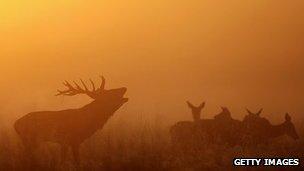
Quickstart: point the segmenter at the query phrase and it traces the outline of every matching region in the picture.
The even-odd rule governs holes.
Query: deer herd
[[[80,108],[57,111],[45,111],[33,112],[23,116],[15,122],[14,127],[22,142],[27,155],[32,158],[33,152],[42,142],[53,142],[58,143],[61,147],[61,151],[62,163],[66,160],[69,149],[71,149],[75,163],[79,165],[79,148],[82,143],[97,131],[103,128],[105,124],[122,105],[129,100],[123,96],[128,89],[124,87],[113,89],[105,89],[105,78],[101,77],[102,81],[100,87],[96,88],[94,82],[90,79],[92,90],[90,90],[83,80],[79,80],[82,86],[75,81],[73,86],[68,80],[63,83],[67,90],[58,90],[57,96],[61,95],[66,96],[73,96],[79,94],[84,94],[92,98],[92,102]],[[256,113],[247,110],[248,113],[242,121],[233,119],[228,108],[222,107],[222,111],[211,119],[201,119],[201,112],[205,105],[205,102],[196,107],[189,102],[187,103],[192,112],[193,121],[182,121],[175,124],[170,128],[171,139],[173,146],[178,146],[196,143],[198,146],[202,143],[211,144],[221,144],[231,146],[250,144],[256,145],[262,143],[267,143],[269,139],[285,134],[297,140],[299,137],[291,120],[291,116],[286,113],[284,123],[277,125],[273,125],[265,118],[260,116],[263,109]]]
[[[196,145],[207,144],[213,144],[224,145],[228,147],[240,146],[243,147],[255,147],[260,144],[268,144],[271,139],[284,135],[288,136],[295,140],[299,138],[294,125],[291,120],[291,116],[287,113],[285,115],[285,121],[282,123],[277,125],[273,125],[265,118],[260,116],[262,109],[255,113],[247,109],[248,114],[244,117],[243,121],[237,120],[232,118],[229,109],[225,107],[221,107],[222,111],[219,114],[215,115],[213,119],[201,119],[201,110],[205,107],[205,102],[196,107],[189,102],[187,103],[192,112],[193,121],[182,121],[177,123],[171,127],[170,131],[173,145],[184,148],[191,147]]]

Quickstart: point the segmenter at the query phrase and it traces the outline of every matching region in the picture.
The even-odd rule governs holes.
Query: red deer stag
[[[61,145],[62,162],[64,163],[69,147],[71,147],[76,164],[79,164],[79,148],[80,144],[93,135],[97,130],[102,129],[105,124],[108,120],[128,99],[123,97],[127,90],[125,87],[107,90],[105,88],[105,80],[102,76],[102,82],[100,87],[96,89],[92,80],[90,80],[92,87],[92,91],[90,91],[82,80],[81,81],[83,88],[74,82],[75,86],[73,86],[67,81],[63,82],[67,89],[63,91],[59,90],[57,95],[72,96],[79,94],[86,94],[94,100],[92,102],[78,109],[71,109],[59,111],[47,111],[33,112],[26,115],[16,121],[14,126],[16,131],[20,136],[28,155],[32,155],[32,151],[41,143],[46,141],[58,143]]]

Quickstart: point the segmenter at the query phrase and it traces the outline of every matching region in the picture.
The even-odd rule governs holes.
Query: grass
[[[60,164],[60,153],[58,145],[50,143],[45,143],[35,152],[36,158],[35,163],[31,163],[32,169],[37,170],[83,170],[128,171],[133,171],[138,170],[142,171],[183,170],[187,171],[202,170],[234,170],[232,163],[232,159],[236,157],[303,157],[304,151],[304,143],[302,138],[298,143],[285,137],[278,138],[267,147],[263,146],[253,149],[244,151],[240,148],[232,148],[228,149],[218,145],[204,146],[199,149],[193,149],[185,152],[175,151],[171,148],[169,132],[169,126],[160,125],[155,122],[150,122],[146,121],[131,125],[125,124],[129,122],[121,120],[107,125],[102,131],[98,131],[95,135],[82,144],[81,149],[81,165],[78,169],[73,165],[71,153],[69,153],[69,159],[65,164]],[[13,131],[6,129],[0,129],[0,170],[6,171],[15,170],[25,170],[27,156],[23,152],[23,147],[18,138]],[[253,170],[266,169],[256,167]],[[267,168],[275,171],[278,168]],[[249,170],[245,168],[239,168],[239,170]],[[302,129],[301,137],[304,136]],[[300,168],[294,168],[295,170]]]

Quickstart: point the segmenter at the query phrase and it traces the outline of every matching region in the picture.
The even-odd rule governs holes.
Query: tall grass
[[[43,144],[35,153],[35,163],[31,163],[33,170],[84,170],[127,171],[178,170],[234,170],[232,163],[232,159],[236,157],[302,157],[304,153],[304,144],[302,138],[298,143],[285,137],[278,138],[272,143],[267,146],[260,146],[257,148],[245,151],[240,148],[227,148],[215,145],[206,146],[202,148],[191,150],[184,152],[172,150],[169,133],[169,125],[161,124],[159,120],[150,121],[146,120],[142,120],[135,124],[129,124],[124,120],[118,120],[113,123],[108,124],[104,129],[99,131],[93,136],[82,144],[81,149],[81,165],[78,169],[74,166],[72,157],[70,152],[67,163],[60,164],[60,149],[57,144],[47,143]],[[25,170],[26,166],[27,156],[23,151],[23,147],[18,138],[12,130],[6,129],[0,129],[0,170],[6,171],[13,170]],[[304,131],[301,129],[301,137],[304,136]],[[240,168],[240,170],[246,170],[246,168]],[[256,167],[254,169],[264,169]],[[270,168],[275,170],[277,168]]]

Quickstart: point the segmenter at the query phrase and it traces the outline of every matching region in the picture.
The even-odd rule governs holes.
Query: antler
[[[67,87],[67,89],[65,90],[56,90],[59,92],[55,95],[57,96],[62,95],[69,96],[73,96],[79,94],[85,94],[94,99],[96,99],[98,95],[99,95],[102,90],[104,90],[105,84],[105,80],[103,76],[100,76],[102,80],[102,82],[100,88],[96,89],[94,83],[91,79],[89,79],[92,85],[92,91],[90,91],[82,79],[80,79],[80,81],[84,88],[83,88],[80,86],[74,81],[72,82],[76,85],[74,86],[73,86],[67,81],[63,82],[63,85]]]

